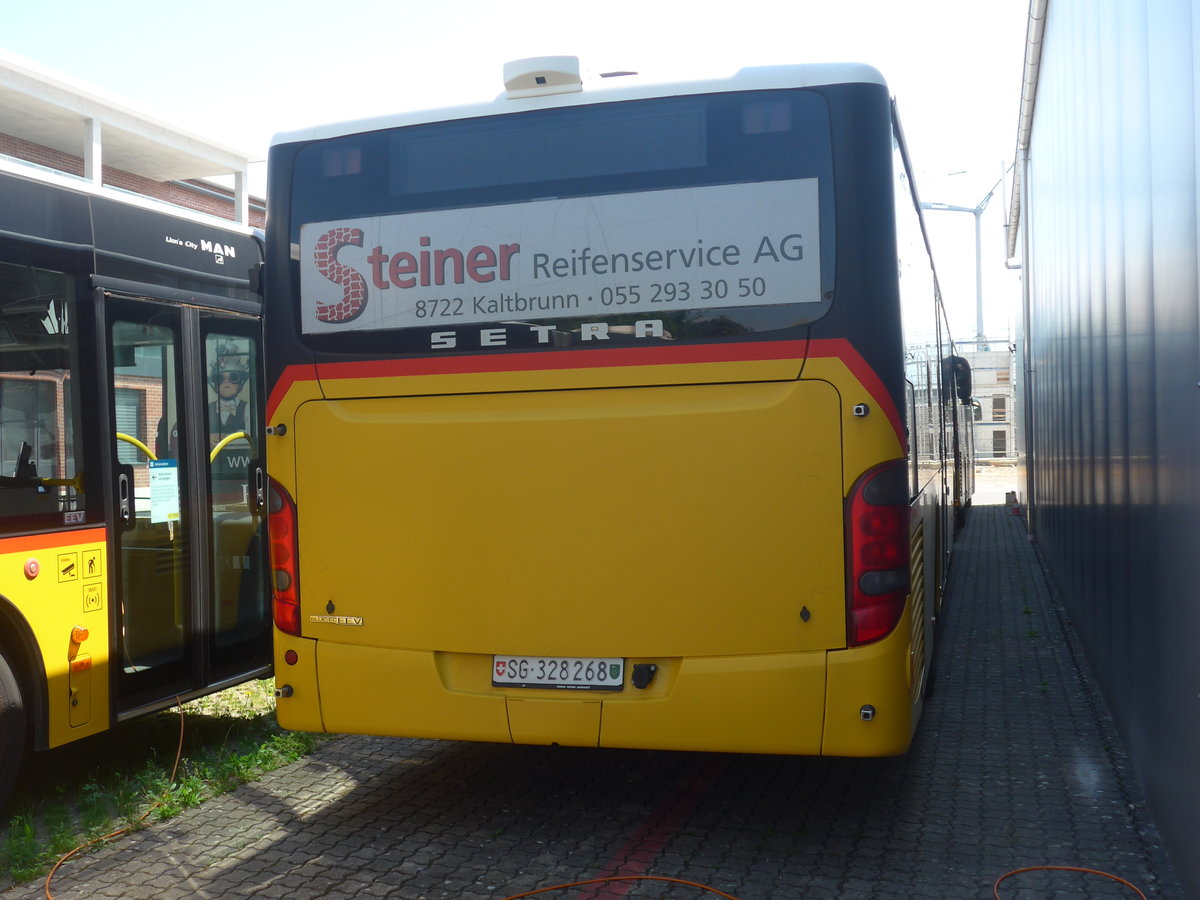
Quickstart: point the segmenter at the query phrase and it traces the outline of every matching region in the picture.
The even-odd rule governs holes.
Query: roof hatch
[[[530,58],[508,62],[504,66],[503,75],[507,98],[513,99],[582,91],[578,56],[555,56]]]

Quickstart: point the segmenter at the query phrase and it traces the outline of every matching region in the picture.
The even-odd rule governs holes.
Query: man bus
[[[278,719],[286,728],[538,744],[873,756],[905,751],[921,709],[953,526],[953,439],[963,397],[941,384],[952,350],[900,130],[884,80],[870,67],[818,65],[743,70],[726,79],[656,87],[628,74],[583,84],[570,57],[519,61],[506,68],[506,94],[492,103],[326,127],[277,137],[270,152],[267,312],[272,540]]]
[[[271,672],[266,576],[264,475],[261,461],[261,295],[256,285],[262,245],[250,231],[209,217],[68,185],[61,176],[0,173],[0,804],[10,788],[26,750],[45,750],[104,731],[117,722]],[[210,441],[219,386],[208,381],[228,364],[237,369],[244,415],[237,432]]]

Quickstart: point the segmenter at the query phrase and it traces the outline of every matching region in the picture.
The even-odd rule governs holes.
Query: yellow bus
[[[26,751],[50,749],[107,730],[113,723],[271,672],[270,613],[267,584],[265,477],[262,463],[261,293],[256,287],[263,245],[250,231],[116,197],[110,190],[79,190],[53,174],[27,175],[0,172],[0,804],[6,798]]]
[[[967,396],[947,379],[953,354],[906,154],[886,83],[870,66],[816,65],[742,70],[725,79],[661,86],[624,72],[583,82],[574,57],[509,63],[502,97],[478,106],[399,114],[278,136],[270,148],[266,288],[269,495],[278,721],[289,729],[531,744],[858,756],[894,755],[908,748],[925,695],[937,607],[952,544],[955,438]]]

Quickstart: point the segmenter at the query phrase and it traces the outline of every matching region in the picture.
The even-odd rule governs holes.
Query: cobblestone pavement
[[[996,878],[1021,866],[1052,865],[1096,868],[1126,878],[1150,897],[1183,898],[1135,780],[1061,610],[1049,591],[1020,521],[1005,505],[977,506],[958,544],[940,633],[936,685],[911,752],[894,759],[855,760],[560,749],[350,737],[326,743],[313,756],[177,817],[68,862],[50,885],[54,898],[429,898],[507,898],[524,891],[606,875],[652,875],[697,881],[743,900],[771,898],[989,898]],[[1005,898],[1134,897],[1127,887],[1093,874],[1031,872],[1006,880],[999,890]],[[713,894],[674,883],[639,881],[560,890],[538,896],[584,900],[619,897],[691,900]],[[45,897],[41,881],[12,889],[5,900]]]

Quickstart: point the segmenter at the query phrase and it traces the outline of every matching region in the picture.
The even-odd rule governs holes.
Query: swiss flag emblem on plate
[[[503,660],[497,660],[495,663],[495,671],[497,677],[503,677],[505,673],[506,667],[506,662]]]

